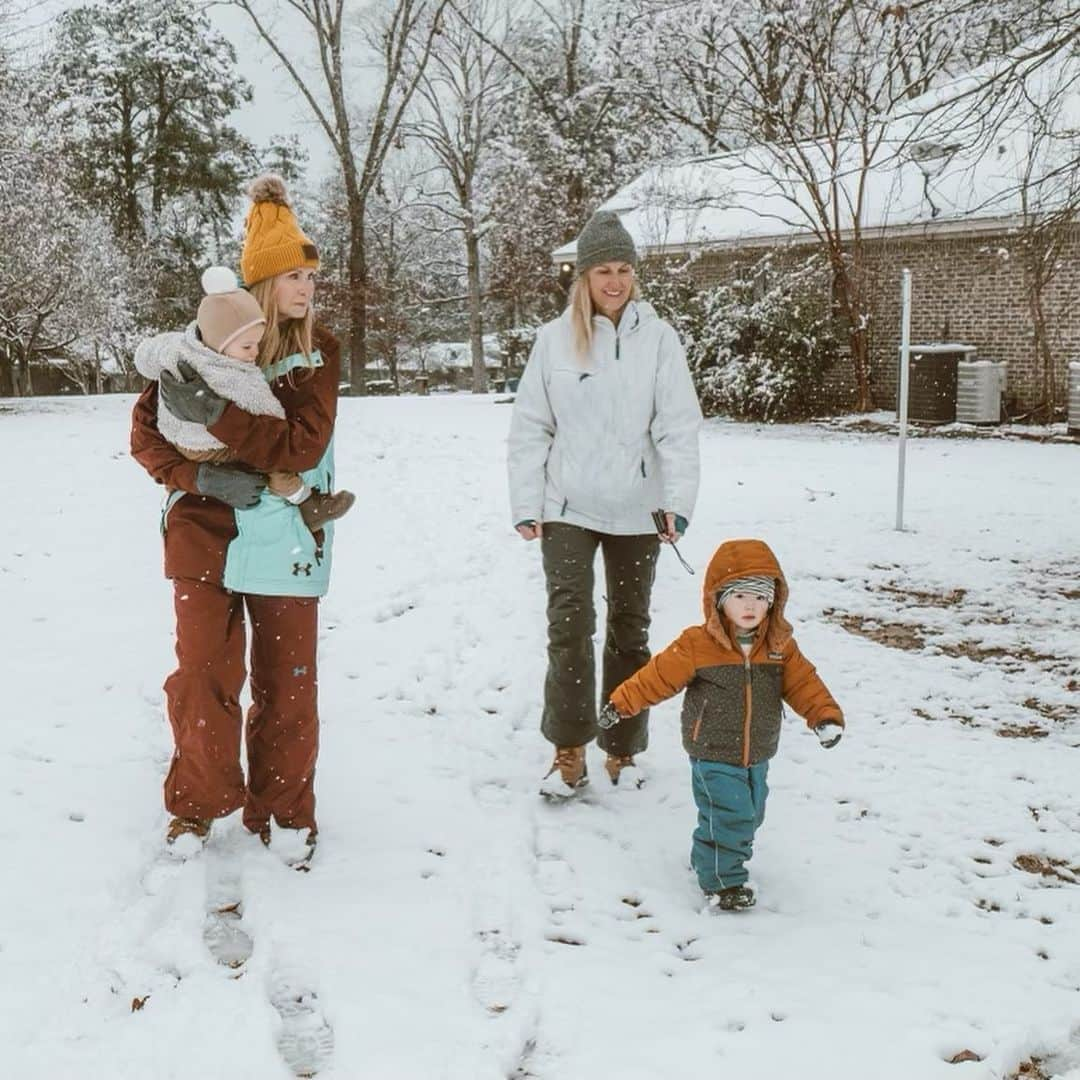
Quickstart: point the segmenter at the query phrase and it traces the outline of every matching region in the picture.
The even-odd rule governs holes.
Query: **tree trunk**
[[[24,352],[20,357],[15,381],[15,397],[28,397],[34,395],[32,375],[28,352]]]
[[[1031,270],[1029,274],[1028,295],[1028,304],[1033,326],[1033,331],[1036,373],[1042,399],[1034,411],[1035,418],[1048,423],[1053,421],[1056,399],[1053,358],[1049,341],[1049,335],[1043,300],[1042,284],[1037,270]]]
[[[830,254],[834,283],[839,293],[839,306],[847,323],[852,367],[856,389],[856,411],[867,412],[872,408],[869,377],[870,368],[869,341],[864,290],[860,288],[857,268],[850,268],[841,250],[835,249]]]
[[[855,377],[857,395],[856,408],[858,412],[869,412],[872,408],[869,380],[870,359],[869,354],[869,341],[866,329],[854,324],[849,334],[853,372]]]
[[[350,200],[349,284],[349,371],[350,393],[355,396],[365,394],[364,376],[367,359],[367,306],[368,272],[365,249],[365,224],[363,218],[363,204],[357,197]]]
[[[124,228],[128,240],[135,240],[140,232],[140,220],[137,193],[137,176],[135,164],[136,149],[132,113],[133,105],[125,88],[122,99],[121,144],[121,157],[123,188]]]
[[[469,328],[472,363],[472,393],[487,393],[487,378],[483,342],[483,329],[481,301],[480,252],[479,239],[471,229],[465,235],[467,267]]]

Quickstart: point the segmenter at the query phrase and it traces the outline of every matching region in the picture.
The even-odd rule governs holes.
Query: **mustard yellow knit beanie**
[[[245,223],[245,237],[241,260],[242,279],[246,286],[287,271],[302,268],[319,269],[319,257],[317,247],[300,228],[288,202],[286,185],[280,176],[266,173],[254,180],[248,191],[252,204]]]

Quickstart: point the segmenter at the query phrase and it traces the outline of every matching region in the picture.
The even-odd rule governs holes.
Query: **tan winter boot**
[[[573,795],[575,791],[588,783],[588,778],[584,746],[556,748],[553,762],[541,785],[541,794],[551,797],[568,797]]]
[[[608,753],[605,762],[604,767],[613,785],[619,785],[621,778],[626,782],[624,786],[640,788],[644,782],[644,774],[637,766],[632,755],[621,755]]]
[[[204,819],[176,816],[171,819],[166,836],[166,843],[171,846],[177,843],[180,838],[187,835],[193,836],[199,841],[205,841],[209,833],[212,823],[212,819]]]
[[[312,493],[300,506],[300,512],[305,524],[313,534],[318,532],[329,522],[343,517],[351,508],[355,501],[355,495],[348,491],[340,491],[326,495],[314,489]]]

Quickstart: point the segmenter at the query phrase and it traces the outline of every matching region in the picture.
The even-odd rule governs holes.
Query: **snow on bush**
[[[699,291],[689,274],[689,264],[659,268],[646,283],[647,294],[662,315],[680,332],[704,413],[767,421],[790,420],[808,416],[826,371],[839,356],[842,338],[830,308],[830,277],[826,262],[817,256],[796,265],[785,265],[771,252],[733,280]]]

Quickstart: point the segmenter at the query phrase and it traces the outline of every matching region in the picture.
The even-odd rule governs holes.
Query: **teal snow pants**
[[[698,823],[693,835],[691,863],[703,891],[710,893],[746,883],[748,875],[745,865],[751,858],[754,834],[763,821],[768,790],[766,780],[768,768],[767,760],[747,768],[691,757],[692,787],[698,811]]]

